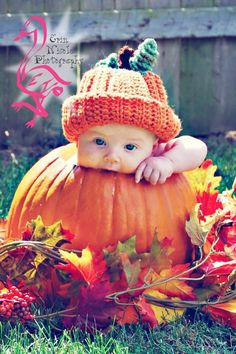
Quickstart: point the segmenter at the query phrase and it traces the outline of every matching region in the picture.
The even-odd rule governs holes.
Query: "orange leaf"
[[[123,311],[119,314],[120,318],[117,321],[117,322],[119,325],[132,324],[137,323],[139,320],[138,312],[137,311],[135,307],[136,306],[130,305],[126,305],[128,306],[123,306]]]
[[[0,241],[3,241],[5,237],[6,226],[7,220],[5,219],[0,218]]]
[[[157,290],[161,293],[166,295],[169,297],[177,297],[183,300],[192,300],[196,298],[196,297],[193,291],[193,288],[187,284],[187,282],[182,280],[174,279],[175,280],[170,280],[162,284],[155,285],[151,288]],[[158,281],[162,281],[167,278],[170,278],[176,275],[177,276],[188,269],[188,264],[183,264],[185,265],[179,265],[172,267],[173,268],[163,270],[158,274],[154,272],[150,272],[150,274],[147,280],[151,284]],[[185,272],[184,277],[186,277],[189,275]],[[181,274],[180,277],[182,277]]]
[[[236,329],[236,299],[233,299],[225,303],[220,304],[216,304],[204,307],[204,312],[206,312],[215,320],[225,325],[229,325],[230,326],[234,329]]]
[[[92,283],[105,272],[105,263],[102,259],[100,262],[96,262],[93,258],[93,254],[89,248],[89,246],[82,251],[82,254],[80,258],[75,253],[63,250],[60,250],[60,253],[63,259],[67,261],[67,264],[60,264],[56,266],[59,269],[61,269],[71,274],[71,278],[81,281],[86,281],[87,285]]]

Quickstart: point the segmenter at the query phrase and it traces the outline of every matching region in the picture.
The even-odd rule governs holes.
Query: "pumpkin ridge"
[[[112,226],[111,224],[112,229],[112,233],[114,236],[114,244],[117,244],[118,240],[117,236],[114,231],[115,229],[116,212],[115,208],[116,202],[117,186],[118,180],[117,175],[116,173],[114,180],[114,188],[112,192],[113,194],[112,212]]]
[[[20,216],[19,221],[20,224],[22,224],[26,225],[27,221],[39,215],[41,215],[44,222],[50,224],[51,219],[47,217],[47,219],[44,218],[41,212],[43,206],[45,206],[47,193],[41,193],[41,191],[45,189],[47,180],[50,181],[50,186],[53,182],[52,176],[53,176],[55,171],[54,168],[58,161],[58,156],[48,167],[47,169],[43,170],[43,171],[34,182],[29,190],[29,191],[22,207]],[[35,215],[34,211],[35,209],[34,204],[35,206],[35,202],[38,198],[39,196],[40,198],[40,202],[36,203],[37,207],[37,215]],[[46,178],[49,174],[50,178]],[[48,212],[47,215],[48,217]]]
[[[83,169],[79,166],[77,166],[77,167],[74,172],[75,172],[75,177],[78,171],[81,175],[79,180],[79,184],[76,189],[76,191],[78,194],[76,197],[76,201],[73,215],[73,219],[74,221],[73,226],[72,230],[73,228],[75,230],[74,234],[76,235],[80,235],[79,232],[79,222],[77,222],[79,218],[79,213],[80,203],[81,193],[84,183],[85,169]],[[77,223],[77,226],[74,225]]]
[[[148,212],[147,212],[150,207],[147,198],[148,200],[148,190],[145,191],[145,193],[143,189],[141,194],[142,198],[142,202],[144,206],[144,210],[146,210],[145,214],[144,212],[144,217],[143,222],[144,220],[143,229],[145,233],[145,241],[143,236],[142,243],[142,247],[140,244],[139,246],[142,250],[137,250],[142,252],[143,249],[148,249],[147,238],[147,233],[150,226],[148,224]],[[143,181],[140,182],[146,184],[149,183],[143,180]],[[146,187],[152,187],[150,186],[146,185],[148,186]]]
[[[14,231],[15,227],[11,224],[14,224],[14,219],[18,219],[20,220],[24,204],[28,194],[30,192],[31,188],[42,172],[47,170],[47,169],[57,158],[48,161],[49,163],[44,165],[45,161],[49,159],[51,152],[50,152],[40,160],[28,171],[24,177],[24,181],[25,181],[24,185],[22,185],[23,178],[22,180],[17,188],[14,196],[12,202],[11,207],[9,211],[8,218],[8,220],[10,220],[7,224],[7,235],[11,229],[11,233],[9,236],[15,239],[15,237],[20,237],[17,235],[17,231]],[[44,166],[42,171],[39,167],[42,166],[40,165]],[[36,175],[35,177],[34,171],[38,173]],[[24,186],[26,185],[28,186],[25,190]],[[53,150],[54,154],[51,155],[53,155],[56,153]]]
[[[49,208],[51,212],[52,220],[55,221],[60,220],[60,216],[58,215],[57,217],[57,213],[58,209],[57,207],[60,203],[61,194],[63,189],[70,174],[73,173],[74,167],[75,166],[71,166],[64,163],[63,167],[55,177],[56,178],[52,181],[53,183],[49,186],[47,194],[46,193],[47,209],[49,206]],[[48,201],[50,197],[47,196],[51,194],[56,196],[56,198],[51,198],[51,202]],[[53,187],[56,189],[52,190],[52,188]],[[56,181],[59,180],[58,182]]]

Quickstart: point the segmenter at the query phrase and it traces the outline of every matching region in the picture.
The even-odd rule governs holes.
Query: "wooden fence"
[[[159,60],[154,70],[162,77],[168,92],[170,104],[182,119],[185,133],[196,135],[202,135],[236,129],[236,0],[112,0],[90,0],[86,1],[48,0],[43,1],[33,0],[0,0],[0,115],[0,147],[16,144],[27,146],[34,144],[44,144],[50,139],[57,138],[62,134],[60,124],[61,101],[54,98],[47,107],[50,116],[45,119],[38,118],[34,128],[30,129],[25,127],[25,122],[32,118],[32,113],[26,109],[16,113],[10,104],[19,97],[19,91],[16,85],[16,68],[22,58],[22,54],[14,41],[15,38],[23,24],[22,14],[27,18],[33,14],[49,19],[51,24],[55,29],[70,5],[70,14],[68,32],[68,40],[73,41],[77,37],[76,50],[82,61],[79,70],[80,74],[94,65],[96,61],[117,50],[126,43],[135,47],[145,38],[152,37],[157,40],[159,47]],[[73,94],[77,91],[75,81],[68,94]],[[7,67],[15,65],[15,72],[6,71]]]

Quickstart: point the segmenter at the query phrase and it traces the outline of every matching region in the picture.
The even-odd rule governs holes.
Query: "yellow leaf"
[[[185,310],[183,309],[172,309],[165,307],[164,307],[151,304],[150,305],[154,313],[156,319],[159,325],[174,321],[179,317],[180,317],[184,314]],[[164,294],[161,293],[157,290],[149,289],[144,291],[144,294],[147,294],[161,300],[165,299],[169,298]],[[179,300],[179,299],[175,297],[176,298],[170,298],[174,300]]]
[[[60,253],[63,259],[70,262],[71,263],[76,267],[83,265],[84,266],[91,264],[92,260],[92,254],[89,248],[85,248],[82,252],[82,256],[80,257],[78,257],[78,255],[76,253],[63,250],[59,250]]]
[[[0,293],[4,294],[9,292],[10,291],[6,288],[2,288],[1,290],[0,288]]]
[[[210,164],[209,164],[207,168],[202,166],[193,170],[184,172],[185,175],[189,181],[194,191],[198,192],[209,191],[210,193],[216,190],[216,189],[220,184],[222,178],[219,176],[214,176],[215,173],[217,169],[217,166]]]
[[[29,270],[23,275],[28,279],[26,280],[34,280],[36,275],[36,270],[37,269],[33,268]]]

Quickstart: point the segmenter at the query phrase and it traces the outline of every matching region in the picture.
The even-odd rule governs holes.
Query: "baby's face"
[[[97,126],[90,129],[80,136],[78,140],[78,162],[80,166],[89,167],[97,169],[104,169],[124,173],[133,173],[141,162],[146,158],[150,156],[156,139],[155,135],[144,129],[127,125],[115,124],[111,124],[111,125]]]

